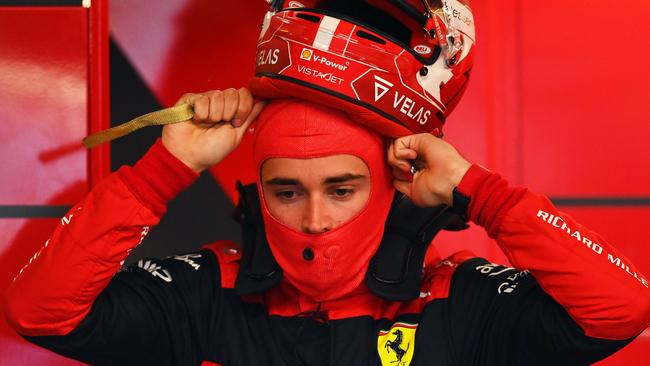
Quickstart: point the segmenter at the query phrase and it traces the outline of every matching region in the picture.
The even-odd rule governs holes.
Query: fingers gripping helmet
[[[426,132],[441,136],[445,119],[455,107],[464,91],[473,65],[475,33],[473,16],[467,0],[306,0],[296,1],[270,0],[270,11],[266,14],[257,47],[255,76],[248,85],[254,94],[267,98],[297,97],[343,110],[356,120],[384,135],[397,137],[409,134]]]

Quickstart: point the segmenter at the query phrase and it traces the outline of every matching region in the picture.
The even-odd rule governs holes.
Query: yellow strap
[[[86,137],[82,140],[82,144],[89,149],[108,141],[124,136],[141,128],[148,126],[172,124],[192,119],[194,115],[193,107],[188,104],[183,104],[173,107],[164,109],[143,115],[123,124],[99,132]]]

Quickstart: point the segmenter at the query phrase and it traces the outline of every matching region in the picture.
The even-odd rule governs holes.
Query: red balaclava
[[[394,192],[390,170],[386,162],[386,146],[381,136],[350,120],[343,112],[308,102],[294,99],[272,101],[259,116],[254,127],[254,159],[259,175],[263,164],[267,159],[276,157],[306,159],[342,154],[353,155],[363,160],[369,169],[371,182],[371,191],[368,202],[359,214],[347,222],[327,232],[316,234],[298,232],[281,223],[270,214],[265,202],[260,178],[258,182],[258,188],[267,238],[271,251],[284,273],[284,279],[313,301],[320,302],[339,299],[357,290],[364,280],[369,261],[377,250],[383,235],[385,222],[389,212]],[[315,255],[312,260],[304,260],[302,252],[309,247]]]

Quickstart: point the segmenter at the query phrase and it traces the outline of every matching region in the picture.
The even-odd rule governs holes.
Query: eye
[[[282,191],[276,192],[276,196],[280,198],[285,200],[289,200],[294,199],[297,195],[298,194],[294,191],[288,190],[284,190],[286,191]]]
[[[333,191],[333,195],[337,198],[346,198],[350,196],[354,193],[354,190],[353,189],[345,188],[338,188]]]

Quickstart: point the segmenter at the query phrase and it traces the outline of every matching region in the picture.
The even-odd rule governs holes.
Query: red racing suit
[[[605,357],[624,346],[647,327],[650,321],[650,293],[647,280],[631,262],[601,237],[556,209],[547,198],[519,187],[513,188],[497,175],[474,164],[456,190],[469,198],[468,217],[494,238],[515,268],[497,265],[463,251],[443,260],[429,257],[425,264],[420,298],[406,302],[387,302],[373,295],[363,286],[345,299],[317,304],[302,296],[285,281],[261,296],[241,298],[233,289],[238,270],[238,245],[220,241],[197,252],[159,259],[144,260],[123,268],[125,258],[165,213],[167,202],[197,179],[197,175],[169,153],[159,140],[134,167],[123,167],[96,186],[83,201],[71,209],[43,247],[20,272],[6,293],[5,310],[10,324],[28,340],[70,357],[94,364],[359,365],[588,364]]]

